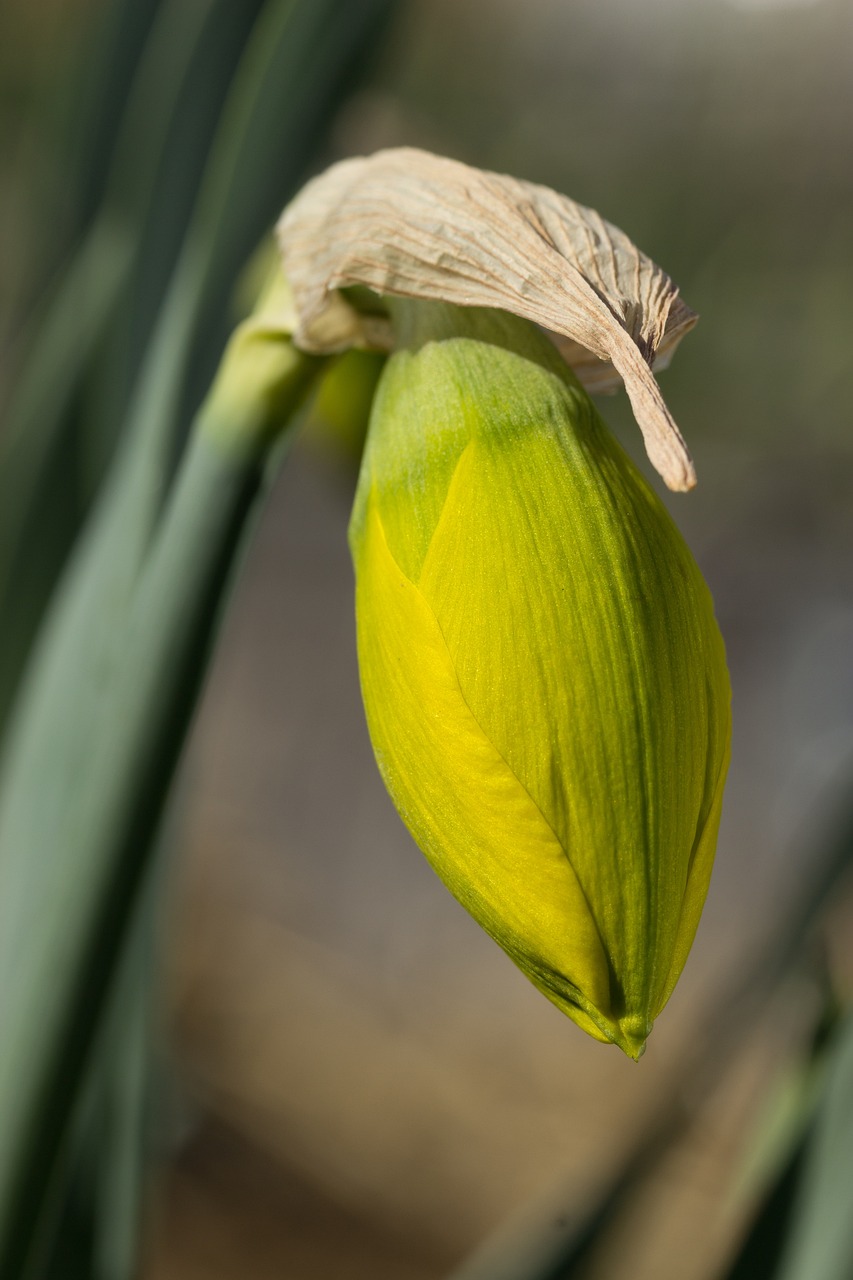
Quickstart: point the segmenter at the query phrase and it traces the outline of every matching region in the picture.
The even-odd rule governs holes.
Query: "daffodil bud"
[[[406,825],[447,887],[545,995],[589,1034],[637,1058],[686,961],[709,884],[729,752],[730,698],[724,651],[707,585],[670,516],[603,424],[587,395],[548,339],[527,321],[496,311],[420,302],[395,305],[397,350],[388,359],[376,396],[350,533],[355,568],[359,664],[369,730],[382,776]]]
[[[356,574],[359,656],[368,723],[381,771],[406,824],[450,889],[545,994],[589,1033],[637,1058],[683,967],[698,921],[711,872],[729,745],[729,690],[723,648],[706,585],[669,516],[602,424],[585,392],[625,387],[652,463],[671,490],[688,491],[697,481],[690,453],[654,379],[696,320],[672,280],[621,231],[592,210],[542,186],[403,147],[343,161],[308,183],[284,212],[277,228],[284,268],[294,293],[293,341],[303,351],[329,354],[353,346],[392,352],[377,390],[351,529]]]

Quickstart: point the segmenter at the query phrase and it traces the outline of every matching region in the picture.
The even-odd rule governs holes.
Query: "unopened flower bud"
[[[420,302],[396,306],[398,348],[385,367],[376,396],[350,533],[356,573],[359,663],[369,729],[382,776],[409,830],[449,889],[542,992],[589,1034],[637,1058],[686,961],[708,888],[729,751],[730,697],[723,645],[702,575],[668,513],[607,430],[586,394],[549,341],[528,322],[500,312]]]
[[[697,319],[666,274],[600,214],[544,187],[407,148],[341,162],[310,182],[285,211],[277,230],[295,305],[294,343],[303,350],[330,354],[354,345],[391,352],[376,394],[351,529],[356,575],[360,668],[369,728],[383,777],[409,829],[449,888],[544,993],[589,1033],[637,1058],[685,963],[709,883],[729,751],[730,697],[723,647],[703,577],[663,506],[604,427],[586,393],[625,386],[652,463],[672,490],[688,490],[697,482],[691,456],[654,378]]]

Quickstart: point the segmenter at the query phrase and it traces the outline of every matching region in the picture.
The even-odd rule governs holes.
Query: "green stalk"
[[[148,1144],[146,1130],[153,1102],[153,1047],[157,1005],[155,942],[165,859],[159,856],[145,873],[146,879],[108,995],[85,1075],[70,1116],[68,1139],[63,1143],[42,1200],[37,1229],[21,1280],[130,1280],[134,1276],[144,1202],[144,1179]]]
[[[222,373],[202,408],[161,518],[152,525],[160,469],[150,433],[128,440],[94,523],[45,629],[8,737],[0,799],[0,972],[14,974],[14,984],[3,991],[4,1052],[0,1072],[0,1276],[17,1276],[34,1243],[52,1173],[56,1169],[111,978],[203,676],[215,625],[265,474],[267,460],[319,364],[255,321],[237,332],[224,359]]]
[[[18,439],[37,440],[30,478],[20,490],[13,544],[14,571],[0,585],[4,615],[39,636],[17,691],[0,762],[0,971],[15,978],[0,994],[0,1277],[97,1275],[99,1279],[131,1275],[145,1050],[140,1039],[150,996],[144,975],[120,992],[115,969],[134,970],[134,931],[145,940],[157,915],[136,901],[155,855],[157,826],[202,677],[211,636],[277,440],[316,364],[292,351],[275,331],[242,330],[185,446],[185,425],[198,392],[185,392],[190,352],[214,347],[235,267],[288,194],[390,4],[387,0],[269,0],[244,52],[220,121],[189,231],[143,362],[127,416],[79,419],[79,391],[99,347],[111,380],[113,345],[101,346],[104,329],[134,267],[124,216],[148,215],[171,134],[148,153],[154,168],[136,170],[140,149],[121,146],[106,210],[91,233],[91,262],[77,264],[83,288],[69,276],[49,317],[58,340],[35,353]],[[101,475],[93,460],[101,438],[104,460],[123,441],[46,614],[42,611],[88,505],[53,518],[81,475],[90,497]],[[91,322],[80,326],[72,304],[101,269],[99,257],[115,233],[121,259]],[[190,23],[185,44],[165,46],[180,94],[197,48]],[[60,530],[43,572],[33,575],[34,554],[52,528]],[[200,38],[212,0],[182,6]],[[16,645],[4,691],[11,694],[30,643]],[[45,397],[54,361],[65,360],[60,396]],[[136,78],[157,87],[153,52]],[[117,1192],[111,1203],[96,1207],[98,1179]],[[110,1004],[122,1025],[112,1038],[102,1027]],[[158,33],[178,17],[171,4],[162,8]],[[39,587],[21,614],[23,582]],[[120,1121],[111,1138],[105,1130],[111,1110]],[[15,467],[0,478],[15,493]],[[104,1211],[117,1217],[104,1228]]]

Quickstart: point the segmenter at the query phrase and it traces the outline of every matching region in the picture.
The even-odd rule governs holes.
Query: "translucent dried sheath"
[[[708,888],[729,751],[729,690],[723,646],[703,577],[665,509],[606,430],[588,397],[545,338],[525,322],[500,313],[416,304],[431,341],[414,332],[387,364],[377,396],[350,530],[356,573],[359,661],[369,728],[383,778],[407,826],[449,889],[540,989],[586,1031],[637,1058],[685,963]]]
[[[687,490],[697,482],[691,457],[651,371],[666,366],[681,339],[697,320],[670,278],[619,230],[595,212],[545,187],[406,147],[341,161],[307,184],[285,211],[278,227],[285,272],[294,290],[294,342],[302,349],[319,353],[342,350],[354,344],[393,349],[394,336],[380,314],[355,311],[339,291],[349,285],[363,285],[378,294],[500,309],[536,323],[549,332],[582,382],[592,390],[612,389],[624,382],[651,461],[671,489]]]

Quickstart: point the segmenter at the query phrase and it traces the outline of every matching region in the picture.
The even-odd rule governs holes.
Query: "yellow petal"
[[[596,1038],[620,1042],[634,1057],[646,1034],[621,1026],[610,1017],[609,971],[595,924],[573,868],[543,814],[478,723],[462,695],[450,655],[432,611],[423,596],[391,557],[379,515],[368,499],[357,591],[359,660],[368,723],[382,775],[406,824],[447,886],[545,994]]]

